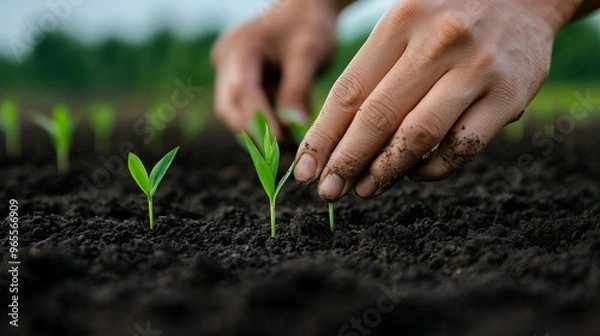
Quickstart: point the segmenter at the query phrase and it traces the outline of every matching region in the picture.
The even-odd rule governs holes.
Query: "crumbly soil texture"
[[[319,199],[314,187],[303,187],[290,180],[281,192],[277,209],[278,231],[276,239],[270,238],[268,201],[255,174],[250,159],[231,134],[219,126],[211,126],[195,140],[184,140],[172,129],[161,138],[137,136],[128,124],[118,129],[108,154],[94,153],[90,130],[80,129],[76,137],[68,174],[57,175],[52,147],[45,134],[34,128],[24,130],[24,155],[18,159],[3,158],[0,162],[0,199],[4,226],[0,234],[1,335],[401,335],[600,335],[600,123],[578,124],[570,133],[535,133],[548,127],[533,124],[519,141],[497,137],[477,159],[445,181],[430,183],[402,180],[390,191],[377,199],[363,200],[352,194],[335,204],[337,231],[329,232],[326,204]],[[125,154],[133,149],[149,167],[176,144],[182,147],[155,196],[156,230],[148,229],[146,199],[129,175]],[[11,276],[8,207],[10,198],[18,201],[18,277]],[[9,325],[12,300],[11,285],[18,280],[18,328]],[[293,149],[282,157],[282,172],[291,161]]]

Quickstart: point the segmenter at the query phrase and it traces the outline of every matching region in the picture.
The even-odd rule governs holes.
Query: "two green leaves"
[[[147,197],[148,203],[150,229],[154,229],[153,201],[153,197],[161,181],[165,175],[179,149],[179,146],[171,150],[162,158],[159,161],[152,169],[149,176],[146,169],[138,156],[131,152],[128,154],[128,168],[133,178],[143,192]]]

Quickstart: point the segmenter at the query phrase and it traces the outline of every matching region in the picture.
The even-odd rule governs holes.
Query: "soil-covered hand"
[[[217,114],[235,131],[245,129],[252,120],[257,110],[262,110],[268,118],[272,130],[279,139],[286,121],[277,115],[276,111],[285,109],[295,111],[299,120],[306,120],[308,115],[311,87],[316,74],[331,58],[335,44],[335,20],[341,6],[337,0],[280,0],[254,20],[233,29],[222,35],[216,43],[212,54],[217,73],[215,102]],[[280,72],[280,78],[265,78],[265,68],[274,68]],[[267,91],[268,87],[275,87],[272,103]]]
[[[544,81],[548,73],[552,46],[555,34],[576,12],[582,0],[502,0],[492,1],[470,0],[402,0],[384,15],[366,42],[333,87],[317,120],[307,134],[297,154],[295,176],[299,182],[308,183],[319,181],[319,193],[325,200],[337,200],[354,187],[358,195],[365,197],[378,196],[406,174],[413,180],[438,180],[446,177],[460,166],[472,160],[502,127],[518,118]]]

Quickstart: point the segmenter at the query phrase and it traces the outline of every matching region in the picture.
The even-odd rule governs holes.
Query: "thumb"
[[[293,113],[296,118],[303,123],[308,122],[311,88],[316,72],[317,65],[314,56],[307,55],[304,53],[292,53],[282,61],[282,77],[277,96],[277,105],[278,111],[286,111]],[[289,117],[280,114],[279,119],[283,125],[289,125]]]

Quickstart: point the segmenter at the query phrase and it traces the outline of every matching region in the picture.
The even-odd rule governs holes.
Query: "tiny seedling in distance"
[[[153,197],[161,181],[165,175],[180,147],[176,147],[169,152],[162,158],[158,162],[152,169],[149,176],[142,162],[137,155],[131,152],[128,155],[128,168],[134,180],[147,197],[148,204],[149,226],[152,231],[154,228]]]
[[[59,173],[64,174],[69,170],[69,154],[72,144],[74,129],[73,122],[67,106],[63,104],[60,104],[54,107],[52,119],[39,113],[35,113],[32,118],[33,122],[48,132],[52,140],[56,152],[57,164],[57,169]]]
[[[107,104],[97,104],[92,105],[90,110],[89,121],[94,134],[94,141],[95,151],[99,153],[107,153],[110,147],[110,140],[113,132],[115,121],[115,113],[113,108]]]
[[[293,170],[294,165],[293,162],[280,181],[276,185],[276,181],[280,158],[280,150],[276,139],[269,130],[268,123],[266,119],[262,113],[257,113],[253,125],[250,129],[258,145],[254,141],[246,132],[242,131],[241,135],[250,155],[256,171],[264,190],[268,197],[270,206],[271,232],[271,237],[275,238],[277,226],[276,223],[276,201],[278,194]]]
[[[11,157],[16,157],[20,155],[21,149],[20,136],[21,132],[20,121],[17,111],[17,105],[13,100],[6,98],[0,106],[0,127],[5,131],[5,140],[6,154]]]
[[[204,129],[206,123],[207,117],[207,113],[195,109],[189,108],[183,116],[181,126],[181,130],[184,137],[187,141],[191,141],[199,137],[202,133]]]

